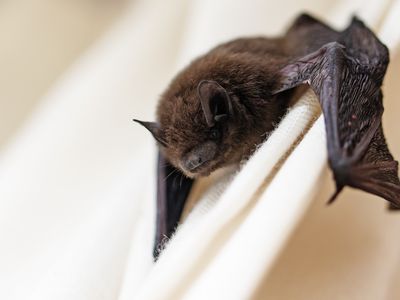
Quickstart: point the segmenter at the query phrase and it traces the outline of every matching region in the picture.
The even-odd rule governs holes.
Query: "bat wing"
[[[344,186],[351,186],[382,197],[390,202],[392,207],[400,207],[400,184],[398,176],[398,163],[393,158],[388,149],[384,136],[381,123],[383,110],[381,86],[386,69],[389,61],[388,50],[362,22],[354,18],[350,26],[344,31],[338,34],[335,41],[326,44],[317,50],[302,57],[294,59],[279,70],[280,79],[274,94],[294,87],[303,83],[308,83],[319,98],[323,113],[326,127],[329,164],[333,172],[336,185],[336,191],[329,202],[333,201]]]
[[[159,151],[158,159],[157,182],[157,204],[156,227],[156,231],[155,242],[153,252],[153,256],[156,261],[165,243],[171,236],[174,232],[180,219],[184,205],[191,189],[193,183],[193,179],[188,178],[182,174],[179,170],[172,166]]]

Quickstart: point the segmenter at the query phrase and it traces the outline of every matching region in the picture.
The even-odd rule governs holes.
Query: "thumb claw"
[[[327,203],[327,205],[329,205],[333,203],[336,199],[339,194],[343,189],[344,186],[338,186],[337,184],[336,189],[335,193],[330,197],[330,198]]]

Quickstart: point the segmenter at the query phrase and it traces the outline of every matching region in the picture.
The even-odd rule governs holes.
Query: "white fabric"
[[[133,2],[126,14],[97,45],[82,57],[50,92],[13,141],[2,153],[0,159],[0,299],[9,299],[256,299],[396,299],[400,297],[400,244],[397,239],[400,215],[386,213],[383,200],[358,191],[346,190],[332,207],[323,205],[334,188],[326,164],[324,125],[315,98],[309,90],[292,109],[267,141],[239,172],[229,170],[203,194],[156,264],[152,263],[151,251],[154,228],[155,145],[150,135],[131,122],[132,117],[152,119],[157,97],[177,70],[195,56],[223,40],[250,34],[277,34],[304,8],[338,27],[345,25],[354,11],[376,30],[391,49],[392,61],[385,83],[385,105],[384,126],[391,150],[400,159],[400,142],[396,128],[400,106],[397,100],[400,90],[396,81],[400,73],[399,28],[400,1],[343,1],[333,4],[328,1],[281,1],[274,3],[258,0],[219,1],[143,0]]]

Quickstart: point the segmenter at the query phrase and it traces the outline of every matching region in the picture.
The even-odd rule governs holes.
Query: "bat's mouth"
[[[204,163],[201,165],[190,170],[184,169],[186,168],[181,168],[181,169],[185,175],[191,178],[201,177],[210,175],[214,170],[218,168],[216,164],[211,161]]]

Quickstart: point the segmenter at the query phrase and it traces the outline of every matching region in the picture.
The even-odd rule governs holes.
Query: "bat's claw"
[[[337,197],[340,193],[342,190],[344,186],[338,186],[337,184],[336,189],[336,191],[334,193],[330,198],[327,203],[329,205],[330,205],[335,201]]]

